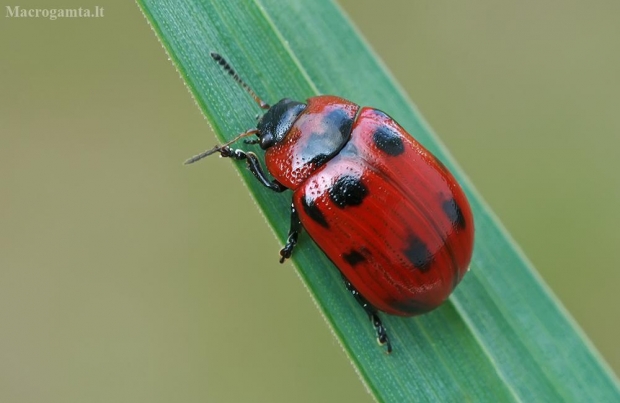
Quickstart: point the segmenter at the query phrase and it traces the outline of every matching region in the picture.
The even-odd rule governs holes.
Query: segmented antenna
[[[259,106],[263,109],[269,109],[270,105],[263,101],[240,77],[237,73],[223,57],[217,53],[211,52],[210,54],[213,59],[224,68],[225,71],[245,90],[250,94]]]
[[[252,129],[240,134],[236,137],[225,143],[220,145],[217,145],[211,149],[207,150],[188,159],[184,163],[184,165],[188,165],[196,162],[200,160],[217,152],[220,152],[231,144],[239,140],[240,139],[257,133],[259,129]]]

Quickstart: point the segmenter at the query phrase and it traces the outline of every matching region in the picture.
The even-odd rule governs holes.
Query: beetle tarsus
[[[302,229],[302,225],[298,214],[294,204],[291,204],[291,209],[290,228],[288,234],[287,241],[284,247],[280,251],[280,263],[282,263],[291,256],[294,249],[297,243],[299,235]]]
[[[392,347],[388,337],[386,329],[382,323],[377,313],[369,314],[370,319],[374,326],[377,333],[377,340],[380,345],[386,345],[386,351],[389,355],[392,351]]]
[[[294,233],[290,233],[288,237],[287,242],[284,247],[280,250],[280,263],[284,263],[285,260],[291,257],[292,253],[293,250],[297,243],[298,236],[298,232],[292,232]]]
[[[223,158],[230,158],[234,160],[243,160],[247,158],[245,152],[239,149],[232,149],[231,147],[227,146],[222,146],[217,150]]]
[[[378,314],[377,309],[368,302],[343,275],[344,282],[347,289],[354,297],[359,304],[366,312],[377,334],[377,340],[380,345],[385,345],[388,354],[392,353],[392,346],[388,336],[386,327],[383,324]]]

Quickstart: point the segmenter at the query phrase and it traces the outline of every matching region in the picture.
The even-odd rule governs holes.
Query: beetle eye
[[[262,115],[260,114],[256,114],[255,116],[255,120],[258,121],[259,121]]]
[[[266,149],[270,147],[274,144],[274,139],[272,134],[270,133],[264,133],[259,136],[259,142],[260,146],[262,149]]]

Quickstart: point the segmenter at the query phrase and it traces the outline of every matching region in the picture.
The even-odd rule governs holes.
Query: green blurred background
[[[228,161],[216,159],[186,168],[180,162],[214,143],[214,137],[136,5],[126,1],[64,1],[60,3],[17,1],[3,4],[0,19],[0,315],[0,402],[167,402],[171,401],[250,402],[371,401],[290,265],[277,264],[278,245]],[[343,0],[341,4],[427,118],[544,278],[616,372],[620,369],[619,267],[620,169],[620,3],[613,1],[448,2]],[[6,5],[29,7],[105,7],[104,19],[6,19]]]

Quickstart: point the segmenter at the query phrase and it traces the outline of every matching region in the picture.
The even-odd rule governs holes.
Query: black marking
[[[329,228],[329,225],[326,220],[324,215],[315,203],[315,201],[307,198],[307,196],[302,196],[301,201],[302,207],[305,213],[313,220],[320,225],[325,228]]]
[[[351,134],[353,122],[353,118],[350,117],[346,109],[337,108],[333,110],[324,117],[324,121],[327,126],[337,127],[340,133],[342,138],[349,138]]]
[[[366,258],[361,253],[356,250],[351,250],[351,251],[342,255],[344,260],[350,265],[352,266],[356,266],[358,264],[366,261]]]
[[[327,162],[333,156],[322,153],[314,156],[310,161],[311,164],[315,164],[317,168],[321,166]]]
[[[347,110],[338,108],[333,110],[321,119],[322,121],[320,125],[324,131],[312,133],[302,154],[303,158],[318,167],[324,164],[341,150],[349,140],[352,130],[353,120],[347,112]]]
[[[338,178],[328,192],[331,199],[338,207],[343,208],[347,206],[355,206],[360,205],[369,192],[359,177],[348,175],[343,175]]]
[[[466,227],[466,222],[461,210],[457,203],[452,197],[451,199],[444,201],[442,205],[442,209],[449,219],[453,226],[459,229],[462,229]]]
[[[257,124],[257,129],[260,133],[259,138],[260,147],[264,150],[280,142],[284,139],[301,113],[305,110],[307,105],[287,98],[284,98],[272,107],[262,116]]]
[[[404,152],[404,145],[402,139],[399,134],[395,132],[390,128],[386,126],[382,125],[376,129],[376,130],[373,134],[373,141],[378,148],[385,153],[391,156],[398,156]]]
[[[407,241],[407,248],[403,252],[408,260],[421,271],[425,272],[429,269],[433,259],[433,255],[432,254],[424,243],[415,235],[411,235]]]

